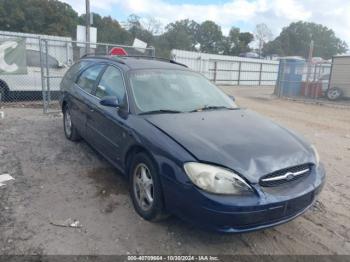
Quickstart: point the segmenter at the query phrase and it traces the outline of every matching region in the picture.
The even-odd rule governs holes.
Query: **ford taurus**
[[[61,82],[61,95],[60,102],[62,107],[64,132],[68,140],[77,141],[82,138],[125,175],[129,182],[130,195],[136,212],[146,220],[155,221],[163,218],[168,214],[173,214],[199,227],[222,232],[244,232],[261,229],[287,222],[305,212],[313,203],[325,182],[325,172],[315,147],[306,142],[302,137],[287,129],[252,111],[237,107],[233,99],[227,96],[203,76],[174,61],[143,57],[96,56],[83,58],[71,67]]]

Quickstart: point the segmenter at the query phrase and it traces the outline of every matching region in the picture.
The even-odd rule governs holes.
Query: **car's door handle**
[[[105,89],[107,88],[102,85],[98,85],[99,86],[97,87],[103,91],[107,90]]]

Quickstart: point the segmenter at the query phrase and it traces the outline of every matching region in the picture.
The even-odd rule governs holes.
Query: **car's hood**
[[[259,115],[251,111],[239,109],[241,110],[222,110],[176,114],[166,114],[150,115],[146,116],[146,120],[161,130],[181,145],[195,157],[200,161],[212,163],[230,168],[244,176],[252,183],[258,182],[259,178],[264,175],[283,168],[310,162],[314,162],[314,156],[310,147],[302,139],[286,129]]]

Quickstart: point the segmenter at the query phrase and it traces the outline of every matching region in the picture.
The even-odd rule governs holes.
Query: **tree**
[[[132,38],[131,34],[126,30],[122,28],[118,21],[110,17],[111,16],[105,17],[101,17],[99,14],[93,13],[93,26],[97,28],[97,36],[98,42],[108,43],[121,44],[131,44]],[[85,14],[84,14],[79,17],[79,21],[81,25],[85,23]]]
[[[0,30],[13,31],[31,33],[35,33],[64,36],[74,36],[76,26],[78,22],[78,14],[73,10],[71,6],[65,3],[55,0],[0,0]]]
[[[187,19],[181,20],[168,24],[165,28],[165,32],[161,35],[155,37],[154,46],[156,50],[158,56],[166,57],[170,57],[170,51],[173,49],[178,49],[187,50],[191,51],[196,50],[195,47],[197,43],[197,37],[199,28],[199,24],[192,20]]]
[[[197,43],[197,39],[199,28],[199,24],[192,20],[185,19],[187,20],[182,20],[171,23],[166,26],[165,30],[166,30],[163,36],[167,42],[168,48],[172,49],[177,48],[177,49],[194,50],[194,48]]]
[[[218,53],[224,50],[223,41],[223,37],[221,29],[218,25],[211,21],[206,21],[202,23],[201,23],[199,27],[198,36],[198,41],[200,45],[200,50],[204,52],[211,53]]]
[[[127,21],[126,26],[133,39],[136,38],[137,38],[149,44],[149,45],[153,45],[154,41],[154,37],[152,33],[144,28],[141,22],[141,18],[138,16],[134,14],[133,14],[129,16]]]
[[[248,52],[252,49],[249,46],[249,45],[254,39],[254,35],[248,32],[242,32],[244,33],[240,33],[239,37],[239,41],[240,53],[243,53]]]
[[[229,35],[223,40],[224,42],[224,54],[227,55],[232,55],[237,56],[241,53],[248,52],[251,50],[249,46],[249,44],[253,41],[254,37],[251,33],[247,32],[240,32],[240,28],[232,27],[229,32]]]
[[[322,25],[308,22],[299,21],[299,22],[292,23],[287,27],[283,28],[281,34],[274,40],[266,44],[263,49],[264,54],[268,55],[277,54],[283,56],[300,56],[307,58],[311,40],[314,40],[315,45],[314,54],[315,57],[321,57],[325,59],[330,59],[334,55],[344,53],[349,49],[346,43],[340,39],[336,37],[334,31]]]
[[[257,24],[255,30],[254,34],[255,38],[258,42],[259,57],[260,55],[260,58],[262,54],[262,50],[265,43],[271,40],[272,36],[272,32],[271,31],[267,26],[266,24],[262,23],[261,24]]]
[[[235,27],[232,27],[229,32],[228,36],[223,38],[224,54],[227,55],[238,55],[239,53],[239,48],[240,44],[239,41],[240,29]]]
[[[158,20],[150,16],[148,16],[142,21],[142,25],[144,29],[148,31],[153,35],[159,35],[162,31],[162,23]]]

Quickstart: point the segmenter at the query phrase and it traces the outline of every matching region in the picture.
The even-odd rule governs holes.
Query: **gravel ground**
[[[222,235],[201,231],[174,217],[160,223],[155,224],[144,221],[135,213],[128,195],[126,183],[118,172],[97,154],[85,142],[73,143],[66,140],[62,130],[62,118],[59,114],[43,115],[40,108],[4,108],[5,118],[0,121],[0,174],[9,173],[16,180],[7,182],[6,186],[0,187],[0,254],[182,254],[350,254],[350,108],[338,108],[274,99],[269,88],[231,88],[227,87],[223,89],[236,97],[237,102],[240,106],[250,108],[302,134],[317,147],[326,168],[328,176],[326,185],[314,207],[302,216],[286,224],[273,228],[247,234],[231,235]],[[75,228],[56,226],[69,218],[80,222],[81,227]]]

